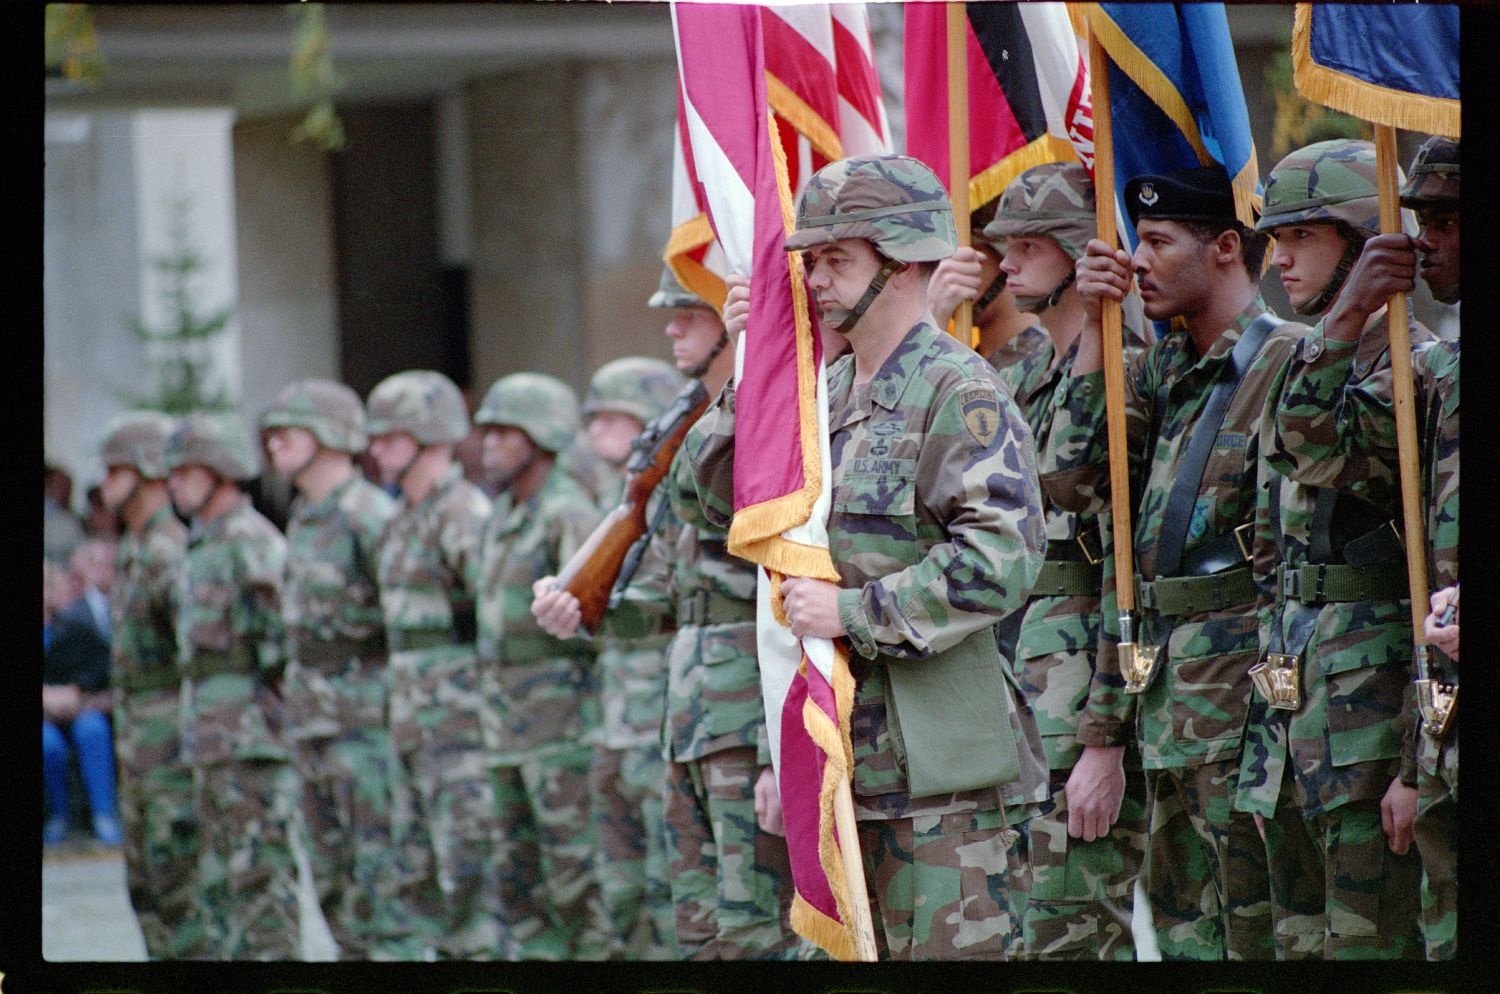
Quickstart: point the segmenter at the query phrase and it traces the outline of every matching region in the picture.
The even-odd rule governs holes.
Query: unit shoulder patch
[[[991,388],[978,387],[965,390],[960,397],[960,410],[965,424],[972,436],[979,445],[987,448],[994,442],[1000,426],[1000,409],[997,393]]]

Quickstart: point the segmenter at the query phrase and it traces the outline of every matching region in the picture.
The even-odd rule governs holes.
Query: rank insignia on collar
[[[992,391],[979,390],[966,392],[960,399],[960,407],[964,422],[970,433],[978,444],[987,448],[994,442],[1000,425],[1000,411],[997,397]]]
[[[1147,182],[1141,185],[1138,192],[1138,200],[1143,204],[1149,207],[1153,205],[1159,200],[1159,196],[1155,190],[1152,183]]]

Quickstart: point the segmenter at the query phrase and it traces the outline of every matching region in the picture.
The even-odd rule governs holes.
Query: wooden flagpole
[[[1102,358],[1105,387],[1111,493],[1111,509],[1118,609],[1122,617],[1136,610],[1131,520],[1128,445],[1125,420],[1122,315],[1120,303],[1106,299],[1102,303]],[[1090,31],[1088,41],[1094,133],[1094,176],[1098,238],[1112,246],[1118,246],[1118,239],[1107,53]],[[1135,644],[1132,632],[1122,632],[1121,647]]]
[[[1423,626],[1429,603],[1424,518],[1415,412],[1407,297],[1398,292],[1389,298],[1387,316],[1404,527],[1404,533],[1414,638],[1419,662],[1418,679],[1426,679],[1422,656],[1428,644]],[[1401,229],[1397,176],[1397,149],[1395,129],[1388,125],[1374,124],[1381,226],[1383,233],[1399,233]]]
[[[835,796],[835,822],[840,853],[849,887],[852,920],[849,924],[853,930],[858,961],[875,962],[878,957],[860,847],[857,832],[857,823],[852,800],[851,776],[839,778]]]
[[[968,26],[966,3],[946,3],[948,98],[949,117],[948,122],[950,178],[950,195],[959,247],[971,246],[969,194],[970,170],[967,42]],[[970,345],[972,337],[972,302],[963,299],[953,316],[953,336],[966,345]]]

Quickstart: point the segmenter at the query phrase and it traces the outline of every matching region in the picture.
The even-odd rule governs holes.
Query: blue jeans
[[[70,745],[77,752],[81,776],[87,795],[91,814],[117,815],[114,756],[109,718],[98,710],[85,710],[72,723],[62,727],[44,718],[42,731],[44,786],[51,813],[55,816],[67,817],[69,810],[66,775],[66,764]]]

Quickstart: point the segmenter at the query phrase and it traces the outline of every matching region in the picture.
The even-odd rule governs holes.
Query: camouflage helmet
[[[828,164],[810,177],[797,200],[796,229],[784,242],[786,251],[797,251],[843,239],[867,239],[885,256],[903,263],[949,258],[958,247],[950,199],[943,185],[930,168],[918,160],[906,156],[885,153],[851,157]]]
[[[1341,223],[1353,229],[1361,242],[1380,233],[1378,179],[1374,146],[1371,142],[1351,139],[1336,139],[1312,144],[1290,153],[1273,168],[1266,184],[1261,215],[1255,230],[1268,231],[1287,225],[1314,223]]]
[[[645,425],[663,413],[682,388],[685,381],[672,364],[660,359],[632,356],[614,360],[599,368],[592,378],[582,406],[582,413],[585,418],[601,412],[611,411],[629,415]]]
[[[237,414],[222,412],[198,412],[181,419],[166,445],[165,458],[169,470],[190,465],[203,465],[227,480],[244,481],[254,478],[259,470],[253,442],[245,421]]]
[[[1403,206],[1415,209],[1422,206],[1445,204],[1456,206],[1460,198],[1460,142],[1441,136],[1432,136],[1420,146],[1414,158],[1408,179],[1400,191],[1400,199]]]
[[[162,413],[151,411],[133,411],[118,415],[109,422],[100,449],[100,460],[106,468],[123,465],[133,467],[144,477],[150,479],[163,479],[169,474],[165,448],[175,426],[173,419]]]
[[[1019,235],[1052,237],[1069,258],[1076,261],[1082,256],[1087,242],[1097,234],[1095,194],[1093,184],[1083,166],[1077,163],[1046,163],[1026,170],[1008,185],[1000,198],[994,219],[983,228],[983,237],[1003,250],[1005,237]]]
[[[464,400],[457,386],[443,374],[429,370],[410,370],[391,375],[375,386],[367,400],[367,431],[371,437],[398,432],[407,432],[421,445],[456,444],[468,437],[469,421]]]
[[[307,429],[326,448],[357,454],[367,446],[364,405],[354,391],[344,384],[324,379],[305,379],[286,386],[263,416],[261,423],[263,428],[296,427]]]
[[[532,372],[521,372],[502,377],[491,386],[475,416],[475,424],[518,428],[525,432],[538,447],[550,452],[559,452],[573,441],[580,427],[579,407],[576,395],[571,387],[553,376]]]
[[[712,308],[709,303],[682,285],[669,266],[664,266],[657,290],[648,298],[647,306],[651,308],[664,309],[671,309],[687,307],[695,307]]]

